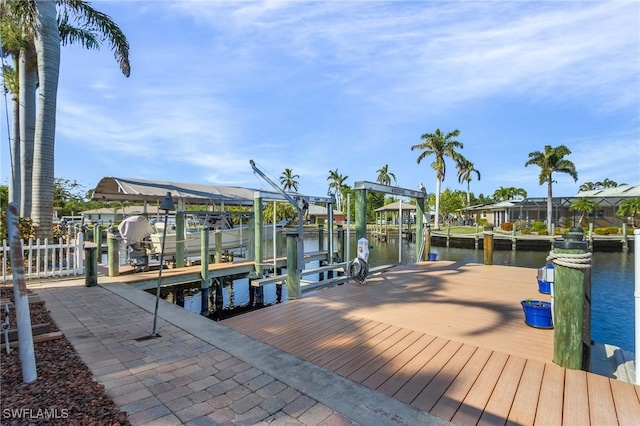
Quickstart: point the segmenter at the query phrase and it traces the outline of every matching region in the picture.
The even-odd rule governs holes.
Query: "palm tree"
[[[578,225],[582,227],[582,221],[584,218],[585,214],[590,214],[603,209],[596,201],[589,198],[583,197],[579,198],[572,202],[569,208],[570,211],[577,211],[581,213],[581,215],[578,221]]]
[[[397,186],[397,180],[394,174],[389,172],[388,169],[388,165],[384,165],[381,169],[377,170],[378,176],[376,182],[380,183],[380,184],[389,186],[391,183],[391,178],[393,178],[393,180],[396,184]]]
[[[295,179],[300,177],[298,174],[293,175],[292,169],[286,167],[280,177],[280,183],[283,185],[282,188],[285,192],[290,190],[297,191],[299,184]]]
[[[475,169],[474,164],[461,155],[459,155],[456,161],[456,165],[458,172],[458,179],[459,183],[466,182],[467,186],[466,196],[467,202],[467,206],[471,205],[470,196],[470,183],[472,179],[472,174],[475,172],[477,175],[477,179],[480,180],[481,176],[479,171]]]
[[[445,177],[446,171],[445,157],[449,157],[455,161],[459,155],[455,149],[463,149],[463,144],[453,138],[459,137],[460,131],[456,129],[444,135],[438,128],[433,134],[428,133],[421,136],[422,143],[412,146],[411,150],[419,149],[424,151],[417,158],[418,165],[422,160],[428,156],[435,155],[435,160],[431,163],[431,167],[436,171],[436,202],[435,204],[436,216],[434,229],[440,229],[439,225],[440,199],[440,190],[441,184]]]
[[[544,152],[536,151],[529,153],[529,160],[525,163],[525,167],[531,165],[536,165],[540,167],[539,182],[540,185],[547,184],[547,229],[550,235],[552,231],[552,196],[553,172],[569,174],[576,182],[578,177],[575,165],[570,161],[563,158],[572,152],[564,145],[553,147],[547,145],[544,148]]]
[[[494,201],[498,202],[501,201],[507,201],[516,199],[519,196],[524,199],[528,195],[526,190],[522,188],[510,187],[501,187],[495,191],[492,197]]]
[[[328,186],[329,190],[334,189],[336,197],[336,207],[338,211],[342,211],[343,193],[346,186],[344,183],[348,178],[348,176],[344,176],[338,173],[338,168],[334,171],[330,170],[327,180],[331,181]]]
[[[11,173],[21,172],[21,215],[33,217],[39,237],[47,237],[51,235],[51,219],[53,215],[53,182],[55,119],[55,99],[57,95],[57,77],[59,70],[60,44],[79,42],[86,48],[97,48],[102,41],[108,40],[123,73],[128,77],[131,72],[128,57],[129,46],[125,36],[117,26],[107,15],[94,9],[82,0],[58,0],[62,9],[59,21],[56,21],[55,3],[50,1],[25,2],[8,0],[3,3],[2,21],[12,19],[21,32],[19,71],[19,94],[21,108],[18,112],[20,124],[20,168],[15,168]],[[27,66],[30,48],[34,50],[37,61],[37,71]],[[36,88],[35,79],[38,75],[39,94],[38,111],[34,114],[36,103],[35,98]],[[70,24],[70,17],[79,24],[77,29]],[[57,43],[57,48],[52,48],[53,38]],[[28,171],[34,172],[30,183]],[[46,60],[50,60],[51,64],[42,64]],[[30,204],[33,195],[33,210]],[[29,133],[33,127],[33,138]],[[53,13],[53,25],[50,21]]]
[[[579,191],[581,192],[590,191],[594,190],[598,188],[597,184],[596,184],[592,182],[586,182],[581,185],[580,184]]]
[[[36,19],[34,42],[38,66],[38,95],[34,140],[32,188],[33,197],[32,202],[32,216],[37,236],[43,238],[51,238],[53,234],[52,225],[53,213],[55,120],[58,81],[60,65],[60,40],[56,17],[55,3],[47,0],[38,0],[35,5]]]
[[[621,217],[628,216],[632,217],[632,223],[635,228],[635,221],[637,216],[640,215],[640,197],[636,197],[634,198],[628,198],[622,201],[619,206],[616,215]]]

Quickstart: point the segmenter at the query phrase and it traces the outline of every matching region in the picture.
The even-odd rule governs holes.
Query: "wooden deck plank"
[[[600,425],[610,423],[612,419],[617,419],[611,388],[611,380],[603,376],[592,374],[587,374],[587,383],[589,398],[589,412],[591,424],[596,425]]]
[[[394,342],[385,350],[376,354],[364,358],[365,364],[347,376],[349,379],[362,384],[375,374],[399,355],[415,344],[418,339],[423,336],[421,333],[403,329],[398,335],[405,334],[399,340]],[[381,383],[376,384],[372,382],[368,386],[374,389]],[[388,377],[387,373],[383,372],[383,375]]]
[[[394,345],[408,335],[411,331],[392,326],[384,332],[380,334],[378,339],[371,341],[358,352],[349,354],[347,362],[340,367],[334,370],[337,373],[346,377],[350,376],[353,372],[370,363],[372,359],[376,359],[377,356],[383,357],[384,352],[390,347]]]
[[[412,332],[419,334],[419,338],[413,343],[394,357],[384,364],[372,374],[368,376],[365,380],[360,383],[373,389],[381,390],[379,388],[394,375],[400,371],[405,365],[413,359],[423,350],[431,344],[435,339],[435,337],[421,334],[422,333]],[[441,340],[439,345],[443,346],[446,340]]]
[[[567,369],[565,371],[565,381],[564,394],[566,397],[564,401],[563,420],[566,424],[575,424],[586,425],[590,424],[588,401],[586,373],[584,371]]]
[[[448,341],[445,345],[418,370],[412,376],[393,396],[395,398],[410,405],[415,399],[439,372],[453,357],[463,346],[460,342]],[[463,353],[464,357],[467,353],[470,357],[470,352],[467,347]]]
[[[618,419],[619,425],[640,425],[640,403],[634,385],[616,380],[611,380],[610,382]]]
[[[441,398],[444,398],[444,395],[455,380],[457,376],[467,364],[478,348],[470,345],[463,345],[457,352],[455,357],[450,358],[448,362],[438,371],[434,375],[422,390],[410,404],[424,411],[430,412]]]
[[[508,355],[492,351],[490,357],[477,379],[463,400],[461,406],[450,420],[454,423],[461,425],[477,424],[495,387],[508,359]]]
[[[331,312],[325,311],[325,315],[315,316],[313,320],[303,321],[298,321],[297,317],[295,323],[290,324],[285,333],[282,333],[278,336],[271,339],[270,344],[283,348],[287,347],[290,343],[299,344],[303,341],[310,341],[318,334],[328,330],[336,329],[341,324],[346,324],[353,321],[355,317],[347,315],[336,316]]]
[[[541,384],[544,371],[544,364],[536,361],[527,360],[514,400],[509,413],[507,425],[524,425],[533,424],[535,417]]]
[[[375,321],[367,320],[361,320],[349,325],[334,335],[329,335],[321,340],[321,343],[314,348],[300,348],[301,352],[292,352],[306,360],[314,363],[323,361],[330,357],[337,351],[344,350],[344,348],[352,344],[354,340],[361,336],[362,334],[375,327],[379,324]]]
[[[446,389],[440,398],[436,399],[437,395],[436,389],[430,384],[417,399],[413,405],[420,408],[420,404],[426,407],[432,404],[433,408],[427,410],[437,416],[447,420],[451,420],[458,410],[473,385],[478,378],[489,359],[491,355],[492,351],[482,348],[477,348],[465,366],[460,370],[451,383]],[[449,374],[452,376],[456,373],[455,369]],[[426,392],[427,399],[421,398]],[[442,373],[447,370],[443,369]],[[432,401],[436,401],[434,405]]]
[[[536,413],[535,421],[536,425],[547,425],[554,426],[562,423],[563,415],[563,406],[565,390],[565,370],[557,365],[546,364],[542,380],[540,395],[538,402],[538,409]]]
[[[388,328],[389,325],[371,321],[370,323],[371,327],[362,327],[352,331],[349,335],[345,336],[335,345],[331,349],[309,359],[315,364],[323,367],[326,365],[331,364],[332,361],[353,350],[359,346],[366,343],[369,339],[374,337]]]
[[[518,357],[509,356],[506,364],[491,395],[483,413],[477,425],[486,426],[505,423],[511,409],[526,363],[525,359]]]
[[[457,424],[571,424],[573,420],[596,424],[640,424],[640,402],[638,387],[602,377],[594,378],[591,373],[577,372],[578,379],[567,381],[565,370],[552,363],[553,330],[542,330],[526,326],[519,300],[532,297],[548,300],[548,296],[537,294],[536,269],[440,262],[403,266],[367,280],[367,285],[347,284],[326,289],[295,300],[242,315],[242,319],[225,320],[221,323],[344,376],[403,402],[409,402]]]
[[[407,384],[415,375],[423,367],[435,356],[439,353],[441,349],[451,342],[449,340],[436,338],[420,351],[388,378],[377,390],[389,396],[393,396]],[[450,345],[448,350],[454,352],[462,345],[455,343]],[[418,391],[410,399],[408,403],[417,395]]]

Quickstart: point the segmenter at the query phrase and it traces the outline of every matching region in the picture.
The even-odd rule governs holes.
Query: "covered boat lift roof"
[[[180,199],[187,204],[204,205],[220,204],[231,205],[253,205],[255,197],[260,197],[264,200],[279,201],[286,201],[283,195],[274,191],[237,187],[150,180],[130,178],[105,177],[100,180],[93,193],[92,199],[98,201],[126,201],[140,203],[161,203],[168,191],[173,198]],[[333,198],[327,197],[307,196],[291,192],[292,197],[301,196],[308,202],[334,202]]]

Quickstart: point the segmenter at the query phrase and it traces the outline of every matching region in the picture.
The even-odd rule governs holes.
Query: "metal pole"
[[[154,313],[153,326],[151,337],[157,337],[157,316],[159,305],[160,294],[161,288],[161,280],[163,268],[164,256],[165,245],[167,225],[168,219],[168,210],[165,210],[164,224],[163,231],[163,235],[161,247],[160,260],[159,272],[158,276],[156,292],[156,297]]]
[[[636,370],[635,383],[636,385],[640,384],[640,360],[640,247],[638,243],[640,242],[640,229],[634,229],[634,257],[635,261],[634,265],[635,289],[634,293],[635,301],[635,362]]]
[[[345,260],[349,261],[350,259],[350,194],[347,194],[347,219],[346,240],[346,255],[345,259],[340,260],[344,262]]]
[[[402,259],[402,231],[403,219],[402,204],[402,200],[400,200],[399,209],[399,235],[398,256],[398,262],[401,263]]]
[[[169,210],[173,210],[175,209],[170,192],[167,192],[159,208],[165,211],[163,234],[160,257],[160,262],[156,293],[156,297],[152,332],[151,337],[153,338],[158,337],[156,330],[157,330],[157,316],[159,304],[162,273],[163,269],[165,245]]]

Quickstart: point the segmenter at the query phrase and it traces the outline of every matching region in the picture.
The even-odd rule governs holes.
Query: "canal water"
[[[634,252],[594,252],[592,259],[592,341],[616,346],[634,353]],[[369,263],[371,267],[396,263],[409,264],[416,262],[415,244],[404,240],[400,248],[397,238],[390,237],[386,242],[370,239]],[[548,252],[500,250],[494,252],[493,264],[499,265],[538,268],[545,266]],[[484,263],[484,255],[482,250],[431,246],[431,252],[437,254],[437,260],[445,260],[463,263]],[[227,287],[223,288],[223,308],[243,306],[249,303],[249,284],[247,278],[234,281],[233,290]],[[304,234],[305,252],[318,250],[318,241],[317,234]],[[264,304],[276,303],[276,284],[264,286]],[[185,308],[198,312],[200,308],[200,297],[185,299]],[[350,260],[355,257],[357,243],[353,233],[348,244],[351,253]],[[263,250],[268,258],[273,251],[272,243],[268,242]],[[532,290],[537,294],[538,287],[535,274],[531,276]],[[284,255],[284,242],[278,241],[278,256]],[[286,286],[282,286],[282,301],[286,300]],[[318,267],[316,262],[305,266],[309,268]],[[324,246],[327,247],[326,236]]]

